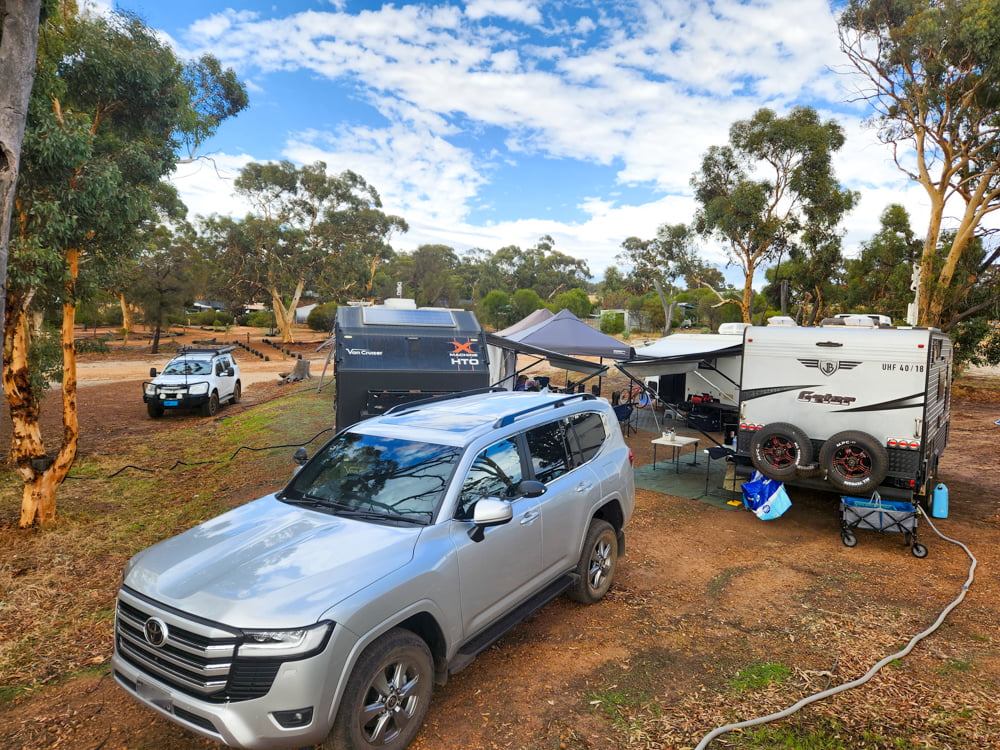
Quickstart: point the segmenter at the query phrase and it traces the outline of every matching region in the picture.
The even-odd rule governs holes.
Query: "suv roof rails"
[[[497,386],[490,386],[476,389],[443,393],[431,396],[427,398],[417,400],[395,405],[386,410],[382,415],[399,414],[412,409],[432,403],[437,403],[452,399],[493,392],[502,392],[507,389]]]
[[[177,353],[178,355],[185,354],[200,353],[216,355],[227,353],[235,350],[236,346],[222,346],[218,347],[209,348],[193,347],[181,347]]]
[[[597,400],[597,397],[592,394],[586,393],[577,393],[564,396],[556,400],[549,402],[535,405],[514,413],[506,415],[498,419],[493,425],[494,429],[506,426],[511,424],[522,417],[538,410],[558,408],[563,405],[575,400]]]

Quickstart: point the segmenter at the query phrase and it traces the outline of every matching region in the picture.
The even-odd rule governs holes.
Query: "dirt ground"
[[[419,749],[693,748],[713,727],[778,711],[815,692],[861,677],[875,662],[903,647],[912,636],[932,627],[942,610],[962,593],[971,562],[961,547],[938,537],[922,517],[918,533],[931,552],[925,560],[912,557],[898,535],[858,531],[859,545],[849,549],[840,542],[836,496],[792,490],[793,507],[779,520],[764,522],[744,510],[725,510],[706,503],[640,490],[615,588],[602,603],[588,608],[560,598],[521,624],[435,693],[426,724],[412,747]],[[947,519],[931,519],[941,533],[966,545],[978,561],[973,584],[941,626],[867,684],[812,705],[776,725],[827,739],[829,748],[1000,748],[1000,474],[996,466],[1000,436],[1000,389],[955,388],[949,445],[938,478],[949,486],[951,513]],[[160,750],[217,746],[162,720],[134,702],[115,686],[104,661],[94,675],[71,680],[0,708],[0,749]],[[150,366],[162,367],[170,356],[123,355],[82,360],[80,370],[81,452],[148,438],[153,430],[185,428],[188,420],[146,420],[139,387]],[[280,394],[276,373],[291,369],[291,358],[272,352],[272,363],[239,354],[246,384],[243,409]],[[746,687],[733,681],[749,665],[784,664],[788,672],[783,682]],[[651,462],[650,434],[639,432],[628,437],[638,465]],[[312,342],[297,347],[318,375],[327,356]],[[711,748],[742,746],[732,733],[712,742]]]

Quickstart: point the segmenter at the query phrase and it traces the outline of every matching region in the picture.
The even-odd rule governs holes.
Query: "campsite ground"
[[[836,496],[792,491],[793,508],[778,521],[762,522],[747,512],[642,490],[616,585],[604,602],[588,608],[560,598],[514,630],[436,692],[425,727],[412,747],[422,750],[449,748],[531,749],[692,748],[715,726],[774,712],[824,688],[858,678],[873,664],[934,623],[940,612],[960,594],[970,563],[962,548],[939,538],[921,518],[920,535],[931,551],[922,561],[909,554],[898,535],[860,532],[857,548],[841,545]],[[1000,474],[996,466],[1000,411],[1000,376],[987,372],[966,378],[955,388],[950,439],[939,476],[950,488],[951,514],[932,522],[942,533],[967,545],[978,560],[974,581],[963,601],[935,632],[864,685],[822,701],[762,730],[724,735],[710,747],[885,748],[980,748],[1000,746],[1000,580]],[[111,611],[127,542],[110,537],[103,552],[81,541],[103,525],[87,521],[91,500],[78,485],[68,489],[60,522],[50,531],[17,531],[17,498],[5,490],[0,507],[0,741],[3,750],[47,748],[157,750],[217,746],[154,716],[125,696],[108,675]],[[186,414],[147,420],[138,387],[151,365],[161,367],[168,357],[120,351],[81,359],[81,454],[110,466],[154,453],[168,435],[182,435],[193,447],[224,439],[224,426],[281,399],[304,409],[331,398],[317,389],[277,385],[277,374],[290,369],[291,360],[272,353],[272,363],[241,354],[247,397],[212,420]],[[253,456],[216,491],[212,505],[235,505],[272,489],[284,476],[257,470],[259,459]],[[210,477],[193,468],[179,473],[168,495],[170,505],[198,496],[192,477]],[[628,437],[639,465],[651,462],[650,434],[639,432]],[[318,375],[326,358],[313,343],[296,346]],[[9,423],[0,413],[0,445],[7,446]],[[299,435],[261,435],[279,442],[293,442]],[[136,520],[121,518],[123,530]]]

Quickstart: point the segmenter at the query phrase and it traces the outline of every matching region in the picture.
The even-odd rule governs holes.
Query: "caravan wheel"
[[[849,430],[835,434],[825,442],[820,453],[820,463],[827,472],[827,478],[831,485],[843,494],[851,496],[867,496],[874,492],[885,477],[888,469],[888,454],[885,447],[869,434],[863,432]]]
[[[806,466],[812,462],[812,444],[804,432],[792,424],[778,422],[766,425],[753,435],[750,445],[750,454],[753,465],[764,476],[781,481],[793,478],[797,475],[799,467]]]

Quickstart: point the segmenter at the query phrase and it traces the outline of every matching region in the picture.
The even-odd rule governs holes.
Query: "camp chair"
[[[622,403],[612,408],[618,420],[620,426],[623,432],[626,436],[637,430],[633,424],[634,407],[634,403]]]

